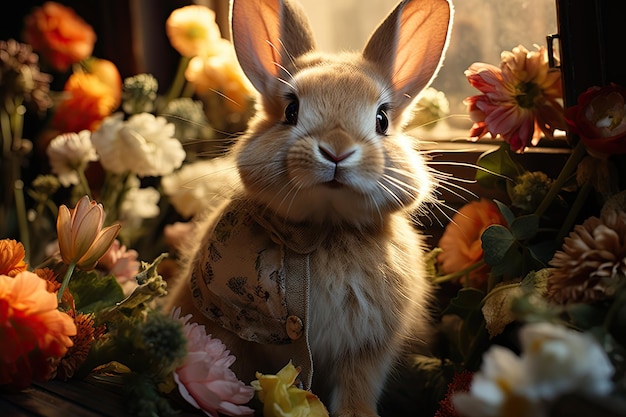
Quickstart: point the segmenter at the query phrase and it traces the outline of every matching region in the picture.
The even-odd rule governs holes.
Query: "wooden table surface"
[[[84,380],[74,380],[67,382],[55,380],[44,383],[38,383],[20,392],[12,393],[0,391],[0,417],[124,417],[129,416],[125,405],[123,396],[113,387],[107,387],[99,383],[93,382],[88,378]],[[200,412],[192,412],[183,410],[177,415],[181,417],[197,417],[206,415]]]

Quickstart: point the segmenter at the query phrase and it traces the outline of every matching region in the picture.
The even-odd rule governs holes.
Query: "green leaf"
[[[471,312],[480,310],[482,301],[484,297],[484,293],[478,289],[472,288],[464,288],[459,290],[456,297],[452,298],[447,308],[443,311],[443,315],[448,314],[455,314],[463,318],[467,317]]]
[[[498,200],[493,200],[494,202],[505,219],[508,225],[510,225],[514,222],[515,218],[515,215],[507,205]]]
[[[482,246],[484,253],[484,259],[486,263],[492,266],[496,265],[502,262],[510,248],[516,243],[516,240],[508,229],[501,225],[491,225],[485,230],[481,236]]]
[[[524,171],[522,167],[511,158],[509,145],[504,142],[498,149],[492,151],[488,151],[482,154],[478,159],[476,164],[482,169],[477,169],[476,178],[478,184],[486,188],[492,189],[503,185],[506,180],[511,180]]]
[[[97,272],[93,271],[88,272],[80,271],[73,276],[69,284],[69,288],[74,298],[77,310],[84,313],[95,312],[107,307],[113,306],[124,298],[124,294],[122,289],[113,275],[101,277]]]
[[[529,239],[533,237],[537,234],[539,227],[539,217],[533,214],[525,215],[516,218],[511,222],[509,223],[511,232],[515,239],[521,241]]]

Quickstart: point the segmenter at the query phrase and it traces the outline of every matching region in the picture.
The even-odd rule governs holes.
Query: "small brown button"
[[[298,340],[302,336],[303,332],[303,324],[301,319],[294,315],[292,315],[287,318],[286,326],[286,330],[288,335],[291,340]]]

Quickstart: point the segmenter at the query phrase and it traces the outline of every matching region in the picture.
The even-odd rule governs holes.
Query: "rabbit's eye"
[[[387,108],[384,104],[378,108],[376,116],[376,132],[381,135],[386,134],[389,124],[388,116],[386,112]]]
[[[299,102],[296,96],[290,98],[291,100],[285,109],[285,124],[290,125],[297,125],[299,106]]]

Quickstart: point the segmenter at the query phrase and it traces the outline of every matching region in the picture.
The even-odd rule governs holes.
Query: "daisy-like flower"
[[[166,22],[166,32],[171,44],[182,56],[191,57],[209,52],[214,48],[213,44],[221,38],[221,32],[215,20],[215,12],[206,6],[196,5],[188,5],[175,10],[171,13]]]
[[[66,187],[80,183],[80,176],[83,173],[89,162],[99,160],[91,141],[91,132],[88,130],[83,130],[77,133],[66,133],[58,136],[51,141],[46,150],[47,155],[50,163],[52,172],[56,174],[61,184]]]
[[[484,94],[466,98],[464,102],[468,107],[470,116],[474,123],[470,133],[472,139],[477,139],[489,133],[494,137],[499,135],[510,144],[512,150],[522,152],[526,147],[537,144],[542,134],[552,138],[555,129],[565,130],[566,126],[563,116],[561,79],[559,70],[550,68],[548,62],[547,49],[539,46],[537,51],[528,51],[524,46],[520,45],[511,51],[504,51],[501,56],[500,68],[486,63],[474,63],[464,72],[471,85]]]
[[[548,417],[551,404],[564,394],[575,394],[603,396],[610,393],[613,386],[611,380],[614,370],[605,352],[589,334],[574,331],[549,323],[526,324],[520,329],[521,356],[515,355],[512,351],[497,345],[492,346],[484,355],[481,369],[475,373],[468,393],[456,393],[452,399],[454,407],[460,415],[471,417]]]
[[[63,357],[59,359],[55,369],[56,373],[55,378],[65,381],[69,380],[86,359],[88,355],[92,345],[96,338],[103,334],[105,330],[104,326],[95,329],[94,317],[93,314],[88,314],[76,313],[71,310],[68,314],[73,317],[77,330],[76,335],[71,337],[73,344],[67,351]]]
[[[88,196],[84,196],[79,200],[74,209],[70,209],[65,205],[60,206],[57,221],[57,231],[59,243],[59,249],[64,263],[68,265],[75,264],[80,270],[90,270],[94,269],[98,261],[107,251],[117,236],[121,226],[117,224],[102,228],[105,216],[103,206],[95,201],[90,200]]]
[[[547,282],[547,297],[553,301],[561,304],[581,302],[587,303],[605,299],[612,297],[626,277],[626,213],[620,210],[606,210],[601,217],[590,217],[580,225],[575,226],[573,231],[565,239],[561,250],[556,252],[549,264],[553,267]]]
[[[12,277],[21,272],[26,271],[28,266],[25,260],[25,250],[22,243],[11,239],[2,239],[0,242],[0,275],[6,275]]]
[[[263,404],[263,416],[268,417],[297,417],[301,416],[316,417],[326,417],[329,415],[327,410],[318,397],[309,391],[298,388],[295,384],[296,378],[300,371],[290,362],[275,375],[256,373],[257,380],[252,381],[252,385],[257,393],[259,399]]]
[[[207,335],[204,326],[191,322],[191,314],[180,318],[180,307],[172,311],[172,318],[182,321],[184,328],[184,334],[187,340],[187,354],[183,364],[174,371],[174,378],[180,393],[185,400],[209,416],[217,417],[218,413],[233,416],[245,416],[253,414],[253,410],[244,405],[250,401],[254,394],[254,389],[238,380],[230,367],[234,363],[235,359],[220,340]]]
[[[50,359],[62,357],[73,343],[69,337],[76,335],[76,327],[72,318],[59,310],[56,296],[46,290],[46,281],[30,271],[23,271],[12,277],[0,275],[0,347],[0,385],[10,384],[16,387],[26,387],[34,380],[48,380],[51,375]]]
[[[10,39],[6,41],[0,40],[0,85],[0,103],[7,103],[17,97],[23,99],[25,103],[33,106],[37,111],[42,112],[46,110],[52,106],[52,101],[49,94],[52,77],[48,74],[40,72],[39,58],[32,50],[32,46]]]
[[[442,249],[437,259],[443,273],[449,274],[458,272],[475,264],[483,259],[484,253],[482,247],[481,236],[485,229],[494,224],[505,225],[506,221],[495,203],[486,199],[471,202],[461,207],[446,227],[437,245]],[[486,265],[469,272],[469,286],[481,289],[486,286],[489,267]],[[461,278],[463,283],[465,278]]]
[[[179,140],[174,137],[175,127],[164,118],[147,113],[140,113],[132,116],[124,122],[122,113],[117,113],[105,119],[99,129],[92,134],[92,141],[101,159],[100,161],[105,169],[115,173],[134,173],[140,177],[151,176],[160,176],[169,174],[181,166],[185,158],[185,152]]]
[[[138,252],[123,245],[116,239],[111,245],[110,249],[100,259],[98,263],[98,268],[104,270],[108,273],[114,275],[117,281],[123,289],[125,295],[129,295],[138,285],[135,276],[139,273],[140,265],[138,258]]]
[[[68,70],[70,66],[91,56],[96,39],[96,35],[92,27],[88,24],[70,8],[56,2],[47,1],[41,7],[37,7],[26,17],[23,37],[25,42],[33,46],[33,49],[40,53],[43,59],[55,69],[61,72]]]

